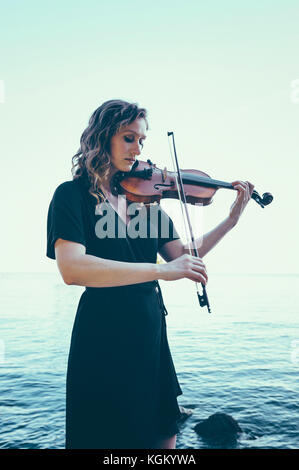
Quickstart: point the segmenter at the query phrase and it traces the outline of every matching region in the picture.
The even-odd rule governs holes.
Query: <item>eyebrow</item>
[[[128,129],[121,132],[124,133],[131,132],[133,133],[138,136],[139,136],[139,134],[136,132],[130,129]],[[144,135],[140,135],[140,137],[144,139],[146,139],[146,136]]]

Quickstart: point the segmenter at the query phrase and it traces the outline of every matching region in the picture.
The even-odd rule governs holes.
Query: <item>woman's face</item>
[[[143,142],[146,137],[146,121],[142,118],[137,119],[127,126],[121,128],[121,130],[111,138],[110,145],[110,157],[112,170],[127,172],[131,170],[133,164],[136,159],[141,153]]]

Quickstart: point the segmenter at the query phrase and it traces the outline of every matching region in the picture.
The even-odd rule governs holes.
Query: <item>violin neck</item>
[[[234,189],[233,185],[229,183],[222,181],[216,180],[206,177],[196,175],[192,175],[188,173],[184,173],[182,170],[181,174],[183,182],[183,184],[186,184],[203,186],[215,188],[219,188]]]

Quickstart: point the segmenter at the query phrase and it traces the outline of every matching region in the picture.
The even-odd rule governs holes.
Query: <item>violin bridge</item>
[[[164,167],[162,174],[162,182],[164,183],[167,178],[167,167]]]

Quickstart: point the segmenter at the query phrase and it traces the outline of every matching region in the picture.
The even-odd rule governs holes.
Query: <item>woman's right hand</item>
[[[208,278],[207,274],[206,267],[201,258],[195,257],[188,254],[184,254],[176,259],[164,264],[163,263],[159,265],[160,271],[160,279],[170,281],[186,278],[196,282],[200,282],[206,285]]]

